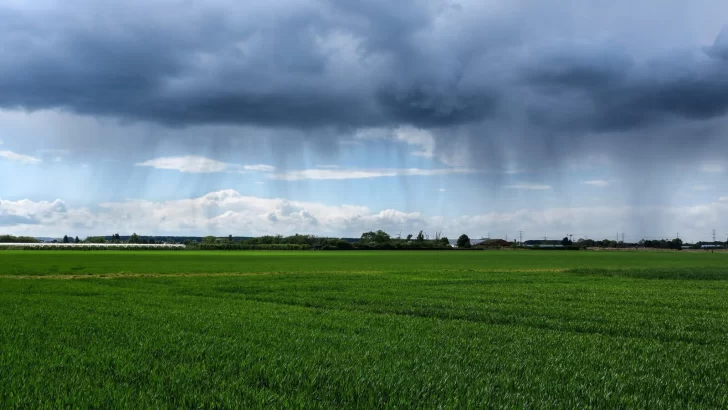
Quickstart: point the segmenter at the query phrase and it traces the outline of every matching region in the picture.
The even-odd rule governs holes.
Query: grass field
[[[694,253],[513,251],[493,252],[145,252],[0,251],[0,407],[267,408],[406,408],[573,407],[728,408],[728,254]]]

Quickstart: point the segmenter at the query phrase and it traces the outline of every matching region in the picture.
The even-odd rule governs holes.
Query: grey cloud
[[[721,32],[716,39],[715,43],[705,51],[709,54],[722,59],[728,60],[728,26],[721,31]]]
[[[40,221],[36,219],[27,216],[11,215],[6,215],[0,214],[0,227],[11,227],[17,225],[35,225],[40,223]]]
[[[244,3],[223,0],[201,3],[173,0],[151,3],[135,0],[103,3],[81,0],[73,2],[48,1],[43,9],[16,3],[0,6],[0,107],[11,109],[63,109],[83,114],[157,123],[164,127],[187,127],[191,125],[223,125],[304,130],[304,139],[327,139],[363,128],[406,124],[430,130],[436,138],[438,158],[465,148],[464,161],[499,166],[556,162],[599,146],[629,162],[652,151],[651,158],[671,160],[687,139],[701,132],[703,141],[688,148],[695,156],[711,143],[713,151],[726,145],[717,130],[728,108],[728,33],[720,30],[719,14],[728,12],[725,2],[707,0],[693,5],[687,11],[679,1],[656,2],[639,0],[629,7],[611,7],[557,0],[550,2],[410,1],[296,1]]]

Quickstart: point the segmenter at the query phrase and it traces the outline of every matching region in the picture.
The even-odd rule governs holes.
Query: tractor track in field
[[[141,273],[125,272],[94,274],[67,274],[37,275],[0,275],[0,279],[5,278],[19,280],[38,280],[42,279],[55,280],[111,279],[128,278],[201,277],[223,277],[246,276],[287,275],[337,274],[338,275],[377,275],[385,273],[397,273],[391,272],[369,270],[365,271],[348,271],[323,271],[301,272],[282,271],[280,272],[227,272],[205,273]],[[445,273],[560,273],[567,272],[569,269],[545,268],[527,269],[473,269],[455,270]],[[444,278],[440,277],[438,278],[427,278],[418,280],[441,280]]]
[[[382,272],[368,271],[356,272],[348,271],[344,272],[332,271],[330,272],[229,272],[207,273],[128,273],[122,272],[116,273],[94,274],[27,275],[1,275],[0,279],[33,280],[49,279],[50,280],[73,280],[96,279],[142,278],[187,277],[222,277],[245,276],[287,275],[333,274],[342,274],[346,275],[357,274],[378,274]]]

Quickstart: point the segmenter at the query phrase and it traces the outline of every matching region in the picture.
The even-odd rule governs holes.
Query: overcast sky
[[[366,230],[385,229],[391,234],[441,231],[446,235],[513,237],[522,229],[528,238],[574,236],[613,237],[619,232],[631,239],[680,236],[689,240],[710,239],[713,228],[722,240],[728,233],[728,58],[728,2],[720,1],[635,0],[621,3],[597,0],[421,1],[285,0],[265,2],[167,0],[51,1],[4,0],[0,5],[0,218],[0,233],[46,236],[112,234],[246,235],[303,233],[355,236]]]

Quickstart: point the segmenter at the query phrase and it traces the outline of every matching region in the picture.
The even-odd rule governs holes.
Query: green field
[[[0,408],[82,407],[186,408],[415,408],[566,408],[728,408],[728,254],[697,253],[513,251],[463,252],[310,252],[0,251]]]

